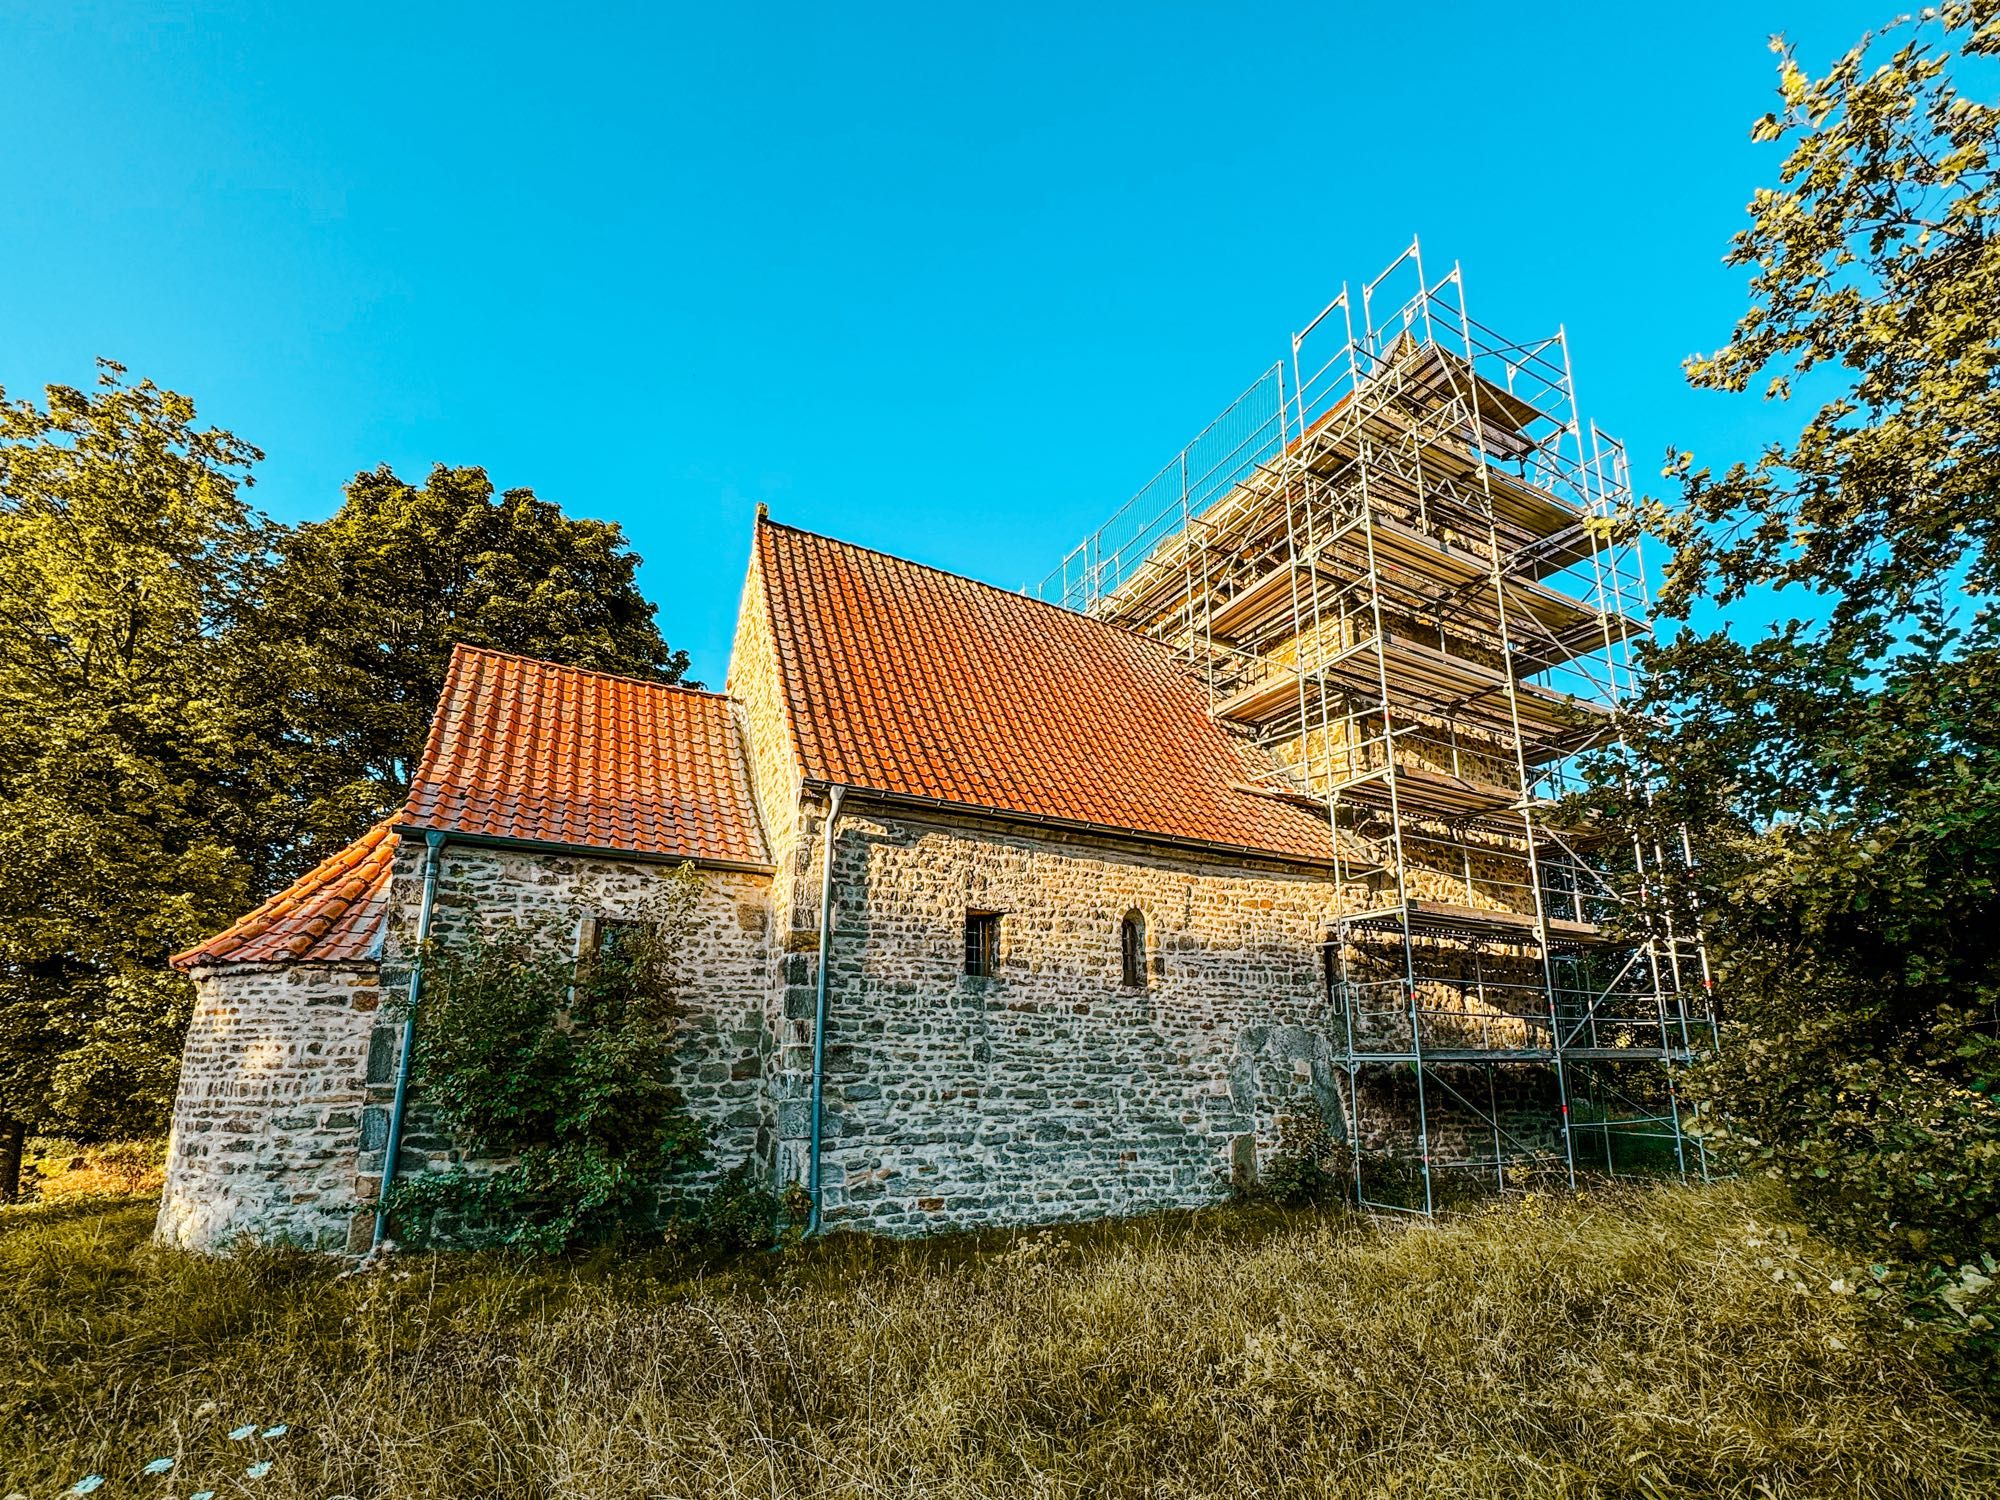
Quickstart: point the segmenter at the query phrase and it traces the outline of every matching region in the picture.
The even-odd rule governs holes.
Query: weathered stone
[[[855,791],[836,826],[828,965],[823,1181],[829,1223],[889,1233],[1087,1217],[1209,1202],[1250,1181],[1301,1122],[1376,1145],[1407,1134],[1416,1103],[1407,1085],[1380,1070],[1349,1099],[1322,950],[1337,914],[1380,902],[1364,880],[1339,886],[1325,869],[1217,855],[958,812],[893,810]],[[378,1192],[422,883],[422,848],[397,853],[378,963],[223,966],[199,971],[160,1222],[163,1238],[214,1247],[243,1232],[325,1246],[365,1242],[366,1205]],[[750,1159],[779,1186],[808,1173],[825,795],[800,783],[764,611],[743,610],[728,684],[741,720],[750,782],[775,874],[707,870],[670,1079],[706,1132],[712,1172]],[[501,923],[544,923],[574,933],[586,917],[641,917],[667,870],[638,860],[446,844],[439,863],[435,925],[440,940]],[[1427,980],[1416,1000],[1491,1042],[1528,1023],[1483,1004],[1484,985],[1509,983],[1505,958],[1467,958],[1463,981]],[[1519,857],[1499,837],[1450,868],[1407,870],[1410,895],[1465,902],[1475,879]],[[463,1161],[415,1094],[398,1171],[439,1172]],[[998,965],[989,977],[963,973],[967,911],[1000,913]],[[1128,912],[1141,915],[1146,985],[1126,985],[1119,933]],[[1378,1044],[1398,1039],[1393,1006],[1371,1020]],[[1455,1150],[1470,1139],[1433,1120],[1436,1149]],[[1494,1085],[1539,1106],[1533,1081]],[[1353,964],[1388,962],[1355,947]]]

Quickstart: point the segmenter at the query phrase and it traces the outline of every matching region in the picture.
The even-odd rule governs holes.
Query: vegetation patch
[[[1944,1342],[1848,1281],[1841,1256],[1805,1234],[1773,1191],[1740,1184],[1511,1201],[1431,1225],[1381,1226],[1338,1209],[1281,1210],[1268,1204],[1078,1228],[911,1243],[842,1238],[717,1266],[674,1254],[408,1256],[365,1276],[304,1253],[255,1250],[213,1259],[147,1245],[150,1203],[29,1205],[0,1218],[0,1466],[11,1487],[39,1496],[101,1473],[108,1493],[134,1493],[145,1464],[172,1457],[180,1492],[216,1487],[268,1461],[259,1494],[288,1497],[802,1495],[1976,1496],[2000,1490],[2000,1428]]]
[[[681,1020],[682,964],[702,885],[701,875],[689,864],[668,879],[642,920],[591,925],[581,953],[565,933],[546,926],[505,926],[434,945],[425,957],[426,983],[416,1029],[413,1075],[424,1109],[473,1159],[449,1171],[424,1173],[398,1182],[390,1199],[396,1224],[421,1242],[555,1251],[604,1240],[672,1218],[684,1236],[712,1226],[732,1245],[769,1243],[779,1209],[777,1197],[733,1176],[715,1204],[688,1202],[675,1180],[702,1163],[703,1132],[671,1082]]]

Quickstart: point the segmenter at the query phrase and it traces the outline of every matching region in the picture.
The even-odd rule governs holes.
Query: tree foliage
[[[1663,774],[1652,806],[1623,809],[1634,820],[1697,830],[1702,868],[1686,895],[1699,900],[1732,1018],[1727,1046],[1695,1082],[1718,1145],[1741,1164],[1788,1179],[1813,1217],[1873,1251],[1972,1257],[2000,1242],[2000,1051],[1994,1036],[2000,996],[2000,900],[2000,350],[2000,108],[1965,91],[1960,76],[1991,82],[2000,35],[1994,0],[1947,4],[1868,36],[1816,78],[1778,41],[1780,106],[1752,134],[1786,150],[1775,187],[1758,190],[1727,259],[1750,270],[1750,304],[1726,347],[1687,366],[1697,389],[1762,395],[1806,414],[1797,434],[1719,472],[1673,452],[1678,504],[1649,500],[1632,519],[1672,544],[1659,603],[1673,635],[1649,653],[1650,688],[1638,729]],[[1732,616],[1774,602],[1787,618],[1760,636],[1736,630]]]
[[[0,398],[0,1198],[10,1192],[11,1145],[27,1127],[97,1136],[160,1130],[173,1094],[191,989],[164,964],[169,954],[216,930],[399,803],[454,642],[473,642],[587,667],[678,679],[687,659],[664,644],[634,580],[638,563],[617,525],[573,518],[524,489],[495,498],[483,470],[438,468],[417,488],[384,469],[357,476],[332,519],[287,530],[254,512],[243,497],[260,452],[226,431],[198,425],[193,401],[104,362],[94,391],[49,386],[43,404]]]
[[[484,469],[438,466],[416,487],[384,467],[355,476],[336,515],[285,534],[240,666],[267,717],[265,738],[284,768],[281,801],[271,809],[273,822],[290,833],[290,866],[302,869],[400,805],[456,643],[467,643],[599,670],[676,682],[687,671],[687,655],[668,648],[635,581],[638,562],[617,524],[573,517],[524,488],[496,495]]]
[[[198,428],[192,402],[104,363],[94,392],[50,386],[46,406],[0,399],[0,1113],[15,1126],[60,1123],[102,1132],[151,1126],[170,1099],[187,986],[163,967],[167,954],[240,913],[255,883],[252,828],[245,814],[241,716],[222,688],[228,641],[255,603],[270,532],[240,496],[258,452],[220,428]]]
[[[657,1212],[662,1184],[698,1159],[703,1136],[670,1081],[679,1029],[683,958],[695,925],[702,878],[685,865],[667,883],[643,922],[625,924],[581,955],[569,934],[550,925],[510,925],[434,944],[427,955],[412,1073],[425,1109],[468,1154],[491,1163],[446,1174],[428,1174],[399,1183],[393,1209],[426,1236],[553,1250],[606,1236]]]

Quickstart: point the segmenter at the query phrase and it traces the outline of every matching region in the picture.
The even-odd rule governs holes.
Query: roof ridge
[[[454,659],[460,652],[512,661],[560,672],[601,678],[647,688],[653,688],[733,701],[728,693],[692,684],[665,681],[602,669],[577,666],[467,642],[455,642],[453,646]]]

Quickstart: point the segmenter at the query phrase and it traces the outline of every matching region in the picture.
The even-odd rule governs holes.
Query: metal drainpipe
[[[423,888],[419,911],[415,950],[410,972],[397,1073],[370,1253],[379,1252],[387,1237],[389,1222],[389,1194],[394,1182],[403,1131],[412,1066],[417,1008],[421,992],[424,953],[429,937],[437,885],[440,852],[447,839],[444,832],[434,830],[427,833]]]
[[[822,1124],[825,1069],[825,1039],[827,1030],[835,826],[847,788],[843,784],[829,787],[829,804],[823,831],[822,868],[812,1070],[808,1189],[811,1205],[808,1234],[817,1234],[822,1226],[822,1189],[821,1182]]]

